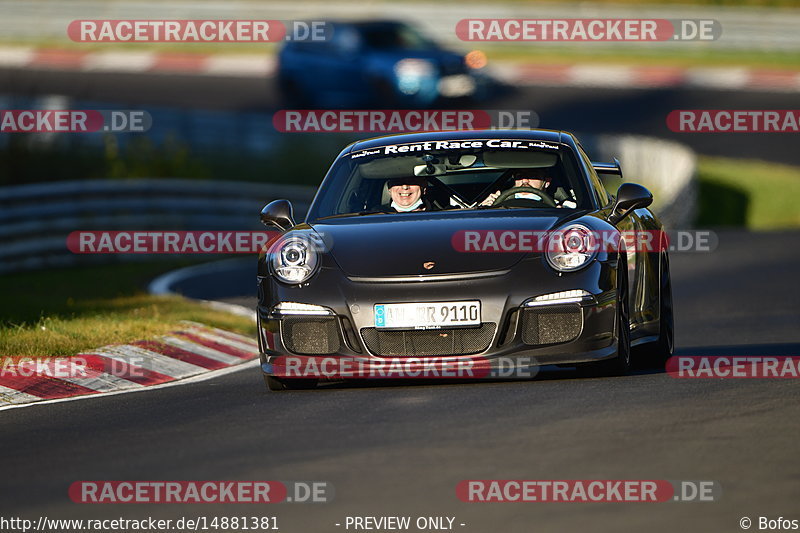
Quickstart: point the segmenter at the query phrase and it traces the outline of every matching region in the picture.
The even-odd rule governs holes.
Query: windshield
[[[529,208],[593,209],[587,186],[571,149],[565,145],[539,141],[504,139],[471,139],[447,141],[431,141],[390,145],[353,152],[342,157],[332,168],[308,214],[309,221],[327,217],[415,211],[446,211],[451,210]]]
[[[436,48],[435,44],[413,28],[404,24],[382,23],[366,24],[360,26],[362,37],[367,47],[379,50],[391,50],[395,49],[410,50],[427,50]]]

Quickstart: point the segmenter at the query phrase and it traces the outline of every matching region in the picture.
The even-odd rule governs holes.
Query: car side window
[[[362,45],[362,39],[357,30],[351,26],[344,25],[340,25],[335,27],[329,43],[330,52],[342,56],[350,56],[358,52]]]

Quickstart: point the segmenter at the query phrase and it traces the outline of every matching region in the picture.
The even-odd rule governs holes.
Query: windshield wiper
[[[351,216],[361,216],[377,214],[388,214],[388,211],[380,210],[371,210],[369,211],[362,211],[358,212],[344,213],[320,217],[316,220],[321,220]]]

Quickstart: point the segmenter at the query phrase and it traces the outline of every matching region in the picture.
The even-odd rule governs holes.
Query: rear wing
[[[621,179],[623,176],[620,161],[616,158],[614,158],[613,163],[592,162],[593,169],[602,177],[602,175],[608,175],[617,176]]]

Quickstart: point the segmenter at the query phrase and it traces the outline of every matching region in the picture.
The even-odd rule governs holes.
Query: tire
[[[612,358],[579,366],[579,370],[583,375],[591,377],[598,377],[619,376],[627,374],[631,367],[631,348],[628,289],[627,260],[622,256],[618,270],[617,319],[616,323],[617,343],[617,355]]]
[[[649,366],[663,368],[669,358],[672,354],[674,349],[674,317],[671,279],[668,256],[664,254],[661,261],[661,268],[659,285],[659,338],[654,342],[641,346],[642,358]]]
[[[318,380],[316,379],[279,379],[272,376],[264,375],[264,380],[268,389],[275,392],[289,390],[304,390],[317,388]]]

